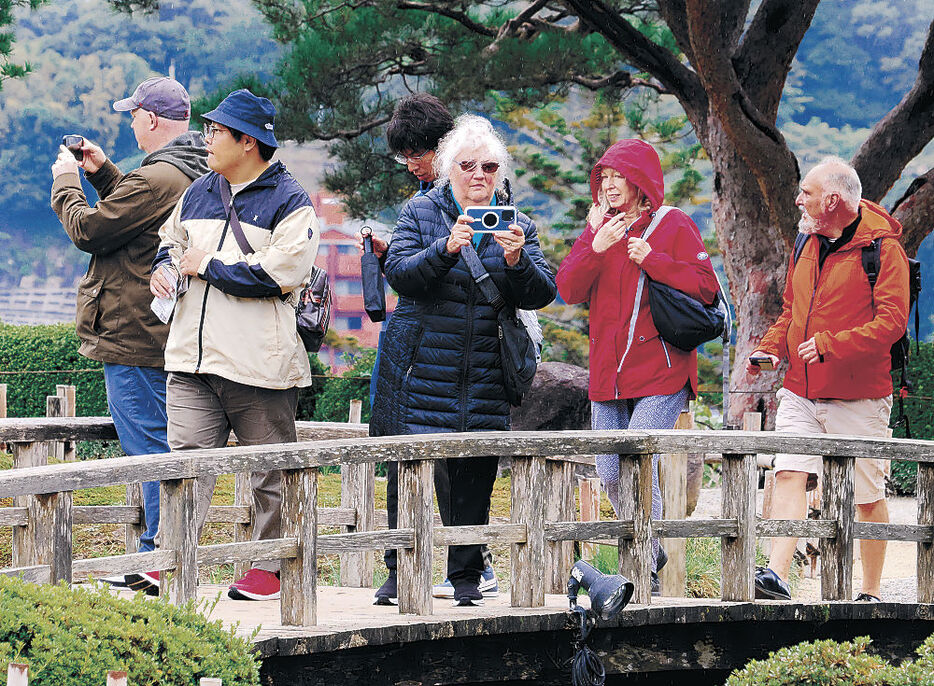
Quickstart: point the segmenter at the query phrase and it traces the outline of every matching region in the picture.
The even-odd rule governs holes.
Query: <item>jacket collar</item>
[[[282,175],[287,172],[284,164],[280,161],[276,161],[269,166],[259,177],[249,184],[248,188],[275,187],[279,182]],[[219,173],[212,171],[210,176],[209,185],[209,191],[214,192],[221,177]]]

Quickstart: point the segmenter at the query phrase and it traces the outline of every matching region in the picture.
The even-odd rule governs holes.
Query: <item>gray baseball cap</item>
[[[181,121],[189,119],[190,115],[190,101],[188,92],[180,83],[173,79],[166,77],[153,77],[142,82],[130,97],[118,101],[113,104],[113,109],[117,111],[129,111],[139,108],[146,110],[166,119]]]

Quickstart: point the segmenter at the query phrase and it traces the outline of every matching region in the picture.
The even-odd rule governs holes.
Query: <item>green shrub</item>
[[[316,395],[314,411],[312,417],[313,421],[347,422],[349,413],[350,400],[359,399],[363,401],[362,414],[362,422],[368,422],[370,415],[369,390],[370,378],[375,363],[376,349],[365,349],[352,356],[352,366],[340,377],[334,377],[326,379],[320,392]]]
[[[883,659],[868,652],[870,637],[858,637],[850,641],[840,643],[830,640],[824,640],[802,643],[770,653],[767,659],[750,661],[743,669],[734,671],[727,680],[725,686],[797,686],[801,684],[819,684],[823,686],[896,686],[920,683],[912,680],[906,671],[895,667]]]
[[[225,686],[251,686],[259,684],[259,666],[248,639],[240,638],[218,621],[208,621],[190,604],[178,607],[138,595],[132,601],[116,597],[105,590],[70,589],[66,586],[40,586],[26,583],[16,578],[0,577],[0,665],[13,661],[29,664],[30,686],[101,686],[109,669],[128,671],[128,682],[136,686],[191,686],[204,677],[221,678]]]
[[[46,396],[55,394],[57,384],[76,385],[77,416],[105,416],[109,414],[106,401],[106,394],[101,363],[85,358],[78,353],[79,341],[74,332],[74,324],[64,324],[33,326],[16,326],[0,323],[0,370],[7,372],[26,372],[19,374],[5,374],[0,377],[0,383],[8,384],[8,417],[27,417],[46,416]],[[83,372],[54,370],[94,370]]]
[[[901,461],[893,460],[891,464],[891,476],[890,481],[892,488],[896,494],[903,495],[914,495],[916,490],[916,483],[918,466],[916,462]]]

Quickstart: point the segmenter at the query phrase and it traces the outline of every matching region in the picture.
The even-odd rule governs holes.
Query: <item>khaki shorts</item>
[[[892,397],[873,399],[843,400],[809,400],[783,388],[776,393],[780,403],[776,415],[776,432],[814,434],[822,433],[872,437],[886,437],[892,405]],[[861,458],[855,460],[855,503],[859,505],[869,504],[885,498],[885,474],[886,460]],[[795,471],[809,473],[807,491],[816,488],[818,476],[822,474],[822,457],[814,455],[776,454],[774,462],[775,471]]]

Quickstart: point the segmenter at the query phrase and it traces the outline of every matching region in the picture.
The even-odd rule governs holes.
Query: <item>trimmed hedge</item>
[[[9,417],[27,417],[46,416],[46,396],[55,394],[56,384],[76,385],[76,415],[81,416],[108,416],[102,364],[78,354],[79,341],[75,333],[73,324],[26,326],[16,326],[0,323],[0,372],[27,372],[0,375],[0,383],[7,383],[7,404]],[[94,370],[85,372],[57,372],[53,370],[85,370]]]
[[[128,682],[136,686],[192,686],[202,677],[221,678],[225,686],[254,686],[259,684],[259,664],[248,639],[237,637],[232,629],[225,629],[219,621],[209,621],[190,604],[179,607],[140,595],[128,600],[113,596],[107,590],[71,589],[65,585],[41,586],[27,583],[17,578],[0,577],[0,665],[13,661],[28,664],[30,686],[101,686],[109,669],[128,671]]]
[[[915,661],[907,660],[898,667],[868,651],[872,640],[868,637],[858,637],[850,641],[839,643],[830,639],[802,643],[773,652],[765,660],[752,660],[744,669],[733,671],[724,686],[797,686],[801,684],[819,684],[823,686],[929,686],[934,683],[934,636],[930,636],[916,651],[919,658]]]

